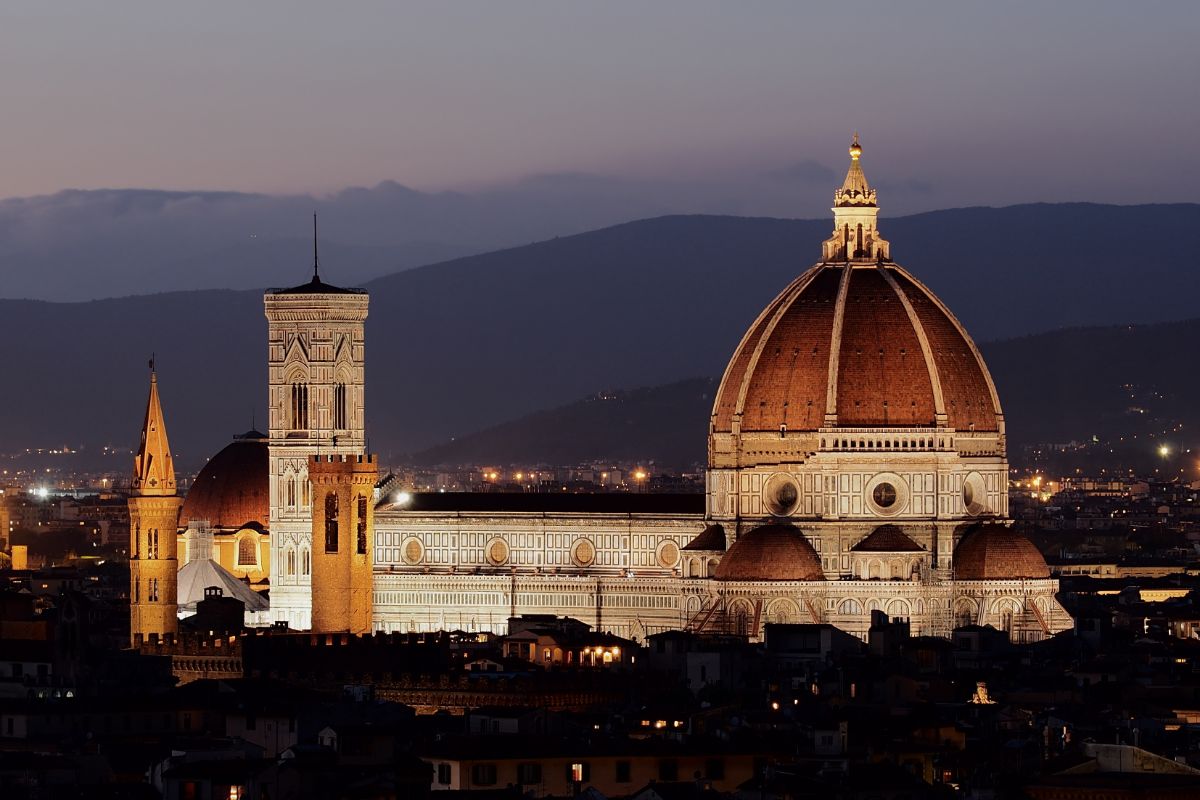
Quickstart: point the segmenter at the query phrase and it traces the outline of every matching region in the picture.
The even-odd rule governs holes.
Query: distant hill
[[[718,376],[752,318],[790,281],[814,262],[829,222],[698,216],[657,218],[408,270],[365,284],[372,294],[367,329],[368,424],[372,447],[391,460],[541,409],[553,408],[608,387],[660,386],[697,376]],[[0,420],[0,451],[42,446],[134,445],[144,401],[146,359],[156,351],[171,437],[182,468],[193,469],[265,410],[265,322],[260,291],[201,291],[68,304],[0,300],[0,337],[8,346]],[[1005,339],[1058,328],[1125,322],[1141,323],[1193,317],[1200,286],[1200,206],[1045,205],[953,210],[881,221],[897,258],[942,297],[979,341]],[[1070,392],[1078,409],[1093,403],[1093,396],[1054,371],[1075,361],[1114,370],[1186,369],[1194,359],[1160,361],[1153,342],[1136,347],[1121,340],[1094,349],[1084,337],[1047,352],[1019,352],[1000,371],[1034,377],[1001,388],[1007,394]],[[1071,413],[1024,418],[1014,410],[1009,429],[1018,438],[1025,424],[1041,438],[1070,439],[1076,427]],[[343,283],[337,260],[323,257],[323,278]],[[1010,343],[994,350],[998,365],[1018,346]],[[308,279],[308,263],[296,264],[296,284]]]
[[[533,413],[418,453],[412,459],[415,464],[569,464],[598,461],[657,463],[674,467],[687,466],[704,458],[707,421],[718,383],[716,379],[694,379],[657,387],[601,392],[565,406]]]
[[[1165,441],[1176,456],[1184,456],[1189,479],[1198,459],[1179,452],[1200,444],[1200,370],[1183,367],[1195,358],[1200,326],[1200,319],[1174,324],[1073,329],[982,345],[1005,410],[1014,463],[1031,464],[1035,456],[1026,450],[1033,444],[1076,442],[1086,448],[1064,457],[1067,463],[1160,465],[1156,447]],[[557,408],[539,411],[415,454],[412,462],[422,465],[576,463],[595,461],[655,461],[675,468],[704,461],[706,430],[718,379],[694,379],[657,387],[605,392]]]

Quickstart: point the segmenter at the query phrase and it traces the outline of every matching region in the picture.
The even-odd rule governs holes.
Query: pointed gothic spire
[[[139,449],[135,459],[132,489],[135,496],[173,496],[176,492],[176,481],[158,389],[157,379],[153,357],[150,362],[150,389]]]

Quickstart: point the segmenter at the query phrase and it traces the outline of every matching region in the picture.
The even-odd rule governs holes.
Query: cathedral
[[[963,624],[992,625],[1019,641],[1037,640],[1071,627],[1071,619],[1055,598],[1058,587],[1037,547],[1007,524],[1008,474],[1004,417],[995,387],[977,346],[947,307],[912,274],[891,259],[891,246],[879,231],[876,191],[867,183],[855,135],[845,182],[834,194],[832,235],[821,245],[820,261],[793,281],[757,316],[733,351],[711,411],[705,496],[434,494],[399,492],[365,452],[364,328],[368,293],[323,283],[316,260],[309,283],[264,294],[269,366],[269,430],[239,436],[207,463],[184,499],[177,496],[154,377],[130,506],[137,528],[130,562],[133,638],[170,634],[211,585],[244,600],[247,624],[332,632],[467,630],[505,632],[509,617],[525,614],[568,616],[629,639],[669,630],[738,634],[757,640],[768,622],[826,623],[865,638],[875,611],[908,621],[913,634],[943,636]],[[158,529],[179,533],[159,540]]]

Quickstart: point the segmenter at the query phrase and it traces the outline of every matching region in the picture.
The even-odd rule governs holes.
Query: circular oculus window
[[[680,556],[680,550],[676,542],[668,540],[661,543],[658,548],[656,556],[657,562],[661,567],[667,569],[672,568],[678,563]]]
[[[424,549],[420,540],[414,537],[409,537],[402,546],[402,554],[405,561],[410,564],[417,564],[422,560]]]
[[[769,511],[776,516],[789,516],[794,512],[799,504],[799,487],[796,481],[791,475],[784,473],[777,473],[769,478],[764,487],[764,501]]]
[[[967,513],[973,516],[984,514],[990,511],[987,499],[986,484],[981,474],[973,472],[966,476],[963,483],[962,494],[963,505]]]
[[[577,565],[583,567],[589,566],[594,562],[596,553],[595,548],[591,541],[587,539],[580,539],[574,544],[571,554],[572,561]]]
[[[874,476],[865,487],[865,498],[868,509],[873,513],[879,516],[894,516],[900,514],[908,504],[908,487],[900,476],[889,473]]]
[[[501,538],[497,538],[490,541],[485,549],[487,560],[494,565],[501,565],[507,561],[509,557],[509,547],[506,541]]]

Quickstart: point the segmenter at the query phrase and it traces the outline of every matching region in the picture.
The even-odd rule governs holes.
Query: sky
[[[1200,72],[1200,2],[755,2],[354,2],[6,2],[0,6],[1,197],[39,195],[70,188],[135,187],[319,194],[391,180],[424,191],[489,189],[539,176],[587,174],[716,193],[749,182],[828,181],[843,172],[850,132],[861,131],[867,173],[896,212],[962,205],[1077,200],[1124,203],[1196,201],[1200,158],[1193,143],[1200,118],[1194,83]],[[796,215],[827,213],[827,190]]]

